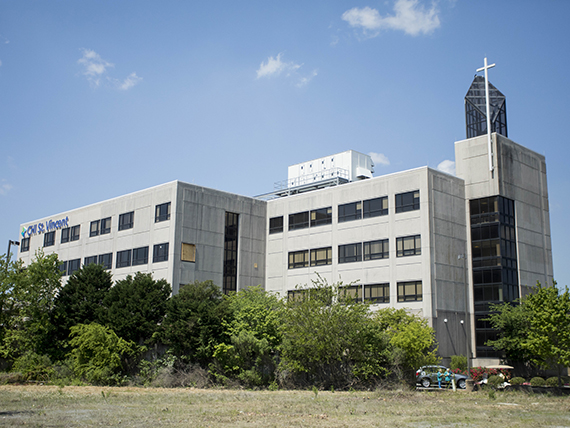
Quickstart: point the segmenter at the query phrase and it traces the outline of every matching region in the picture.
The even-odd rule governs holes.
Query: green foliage
[[[137,272],[134,278],[129,275],[126,279],[117,281],[113,287],[106,294],[103,301],[103,305],[106,309],[104,318],[105,322],[118,336],[128,341],[132,341],[138,344],[147,344],[152,343],[154,335],[157,331],[165,315],[167,302],[171,293],[170,285],[164,279],[154,280],[151,274]]]
[[[453,370],[459,370],[463,372],[467,370],[467,357],[463,355],[453,355],[451,356],[450,369]]]
[[[249,386],[258,386],[267,385],[273,380],[276,366],[276,351],[281,342],[280,317],[283,307],[283,302],[274,295],[263,290],[260,285],[246,289],[226,296],[230,318],[223,320],[223,325],[229,338],[229,343],[221,343],[215,346],[214,354],[215,364],[211,365],[211,370],[215,373],[234,378]]]
[[[67,282],[62,288],[55,299],[51,320],[55,328],[55,333],[58,340],[57,344],[60,348],[59,356],[61,356],[72,326],[79,324],[88,324],[92,322],[103,324],[105,311],[103,304],[104,298],[113,285],[111,274],[102,265],[90,264],[82,267],[68,278]]]
[[[374,318],[370,317],[368,305],[356,303],[350,298],[343,295],[342,282],[331,286],[319,278],[310,289],[299,294],[298,298],[289,300],[285,307],[281,329],[283,336],[280,369],[282,376],[292,373],[296,377],[296,381],[311,385],[318,385],[327,389],[332,385],[338,388],[346,388],[357,381],[366,382],[386,376],[389,357],[388,337],[382,330]]]
[[[28,351],[15,360],[12,367],[12,372],[21,373],[25,380],[48,381],[54,374],[54,370],[50,358],[45,355],[39,355],[32,351]]]
[[[125,367],[125,358],[135,355],[138,350],[134,342],[129,342],[117,336],[112,329],[95,323],[89,324],[80,324],[71,327],[71,335],[70,345],[72,349],[70,355],[74,372],[77,377],[93,384],[119,384]]]
[[[404,309],[386,308],[378,311],[375,315],[375,319],[379,324],[381,329],[386,331],[393,349],[394,363],[399,366],[407,373],[412,373],[419,367],[426,365],[436,364],[440,361],[437,356],[437,344],[435,338],[435,331],[427,325],[427,320],[417,315],[409,313]]]
[[[61,286],[60,280],[61,276],[57,254],[45,256],[41,250],[36,253],[34,261],[24,269],[21,262],[11,263],[7,275],[4,271],[1,289],[2,319],[2,328],[0,348],[0,356],[10,360],[14,360],[29,352],[43,355],[49,347],[52,334],[52,327],[50,321],[50,314],[53,307],[55,297]]]
[[[164,343],[169,346],[173,354],[186,362],[200,363],[205,367],[210,362],[217,344],[229,342],[222,322],[229,317],[228,301],[223,298],[221,290],[212,281],[196,282],[181,286],[178,294],[173,296],[166,304],[166,316],[162,326],[162,338]]]
[[[504,382],[504,378],[498,375],[492,375],[488,377],[487,385],[492,386],[490,387],[496,388],[503,384]]]
[[[538,366],[554,368],[560,366],[570,366],[570,293],[567,286],[563,291],[556,287],[556,282],[549,286],[544,287],[538,282],[532,293],[522,299],[519,305],[504,304],[492,306],[493,313],[488,318],[492,326],[500,331],[500,336],[498,340],[486,342],[487,344],[505,352],[509,361],[514,362],[519,361],[530,362]]]
[[[546,386],[551,387],[558,387],[559,385],[559,381],[558,377],[548,377],[545,382]]]
[[[536,387],[542,387],[546,385],[546,384],[545,380],[541,377],[533,377],[530,381],[531,386]]]
[[[510,381],[511,385],[522,385],[524,382],[525,384],[525,379],[521,377],[513,377]]]

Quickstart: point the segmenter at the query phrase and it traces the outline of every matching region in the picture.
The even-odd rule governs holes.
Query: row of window
[[[380,284],[369,284],[348,286],[341,289],[341,293],[345,296],[357,302],[366,301],[373,303],[390,303],[390,287],[389,283],[382,283]],[[398,302],[422,301],[423,297],[422,282],[420,281],[397,282],[397,298]],[[288,300],[303,299],[307,294],[310,298],[311,289],[297,289],[288,291]]]
[[[389,257],[389,239],[384,239],[359,243],[347,244],[338,246],[338,264],[382,259]],[[289,253],[289,269],[313,266],[332,264],[332,247],[325,247],[316,249],[296,251]],[[415,235],[414,236],[402,237],[396,239],[396,256],[401,257],[417,255],[421,255],[421,235]]]
[[[338,205],[338,217],[337,219],[339,223],[366,218],[388,215],[388,196],[382,197]],[[295,230],[324,225],[332,223],[332,206],[318,209],[291,214],[288,217],[288,230]],[[395,195],[395,201],[396,213],[418,210],[420,209],[419,190]],[[269,233],[271,234],[283,232],[284,222],[283,216],[270,218],[269,223]]]
[[[90,224],[89,237],[110,234],[112,218],[108,217],[103,219],[92,221]],[[76,225],[68,228],[61,229],[61,244],[79,240],[80,236],[80,225]],[[155,206],[155,222],[162,222],[170,219],[171,211],[171,202]],[[121,214],[119,216],[118,230],[120,231],[133,228],[134,224],[134,211]],[[43,247],[47,247],[55,245],[55,231],[44,233],[44,242]],[[25,252],[30,250],[30,238],[22,238],[20,252]]]
[[[121,251],[117,252],[115,266],[117,268],[148,264],[149,246]],[[106,253],[98,255],[86,257],[84,259],[84,265],[95,264],[99,264],[103,265],[105,269],[111,269],[112,265],[113,253]],[[153,250],[153,263],[168,261],[168,255],[169,243],[155,244]],[[63,275],[71,275],[81,267],[81,259],[75,259],[61,262],[60,269]]]

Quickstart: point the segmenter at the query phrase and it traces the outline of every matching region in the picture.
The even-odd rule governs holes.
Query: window
[[[362,302],[362,286],[360,285],[350,285],[352,286],[347,286],[339,288],[339,294],[343,297],[347,299],[352,300],[356,302]]]
[[[422,281],[412,281],[410,282],[398,282],[398,302],[417,301],[422,301]]]
[[[20,250],[21,252],[25,252],[29,251],[30,247],[30,239],[29,237],[27,238],[22,238],[21,243]]]
[[[410,256],[417,255],[421,255],[421,238],[419,234],[414,236],[402,237],[396,239],[397,253],[397,257]]]
[[[279,233],[283,232],[283,216],[278,217],[270,218],[269,225],[269,234]]]
[[[194,244],[182,243],[181,257],[181,261],[194,262],[196,261],[196,247]]]
[[[149,248],[147,245],[146,247],[142,247],[133,249],[132,254],[132,266],[146,264],[148,263],[148,258]]]
[[[77,225],[72,227],[71,226],[70,241],[75,241],[79,240],[80,236],[80,225]]]
[[[297,213],[289,215],[289,230],[293,230],[307,228],[309,227],[309,212],[307,211],[305,212]]]
[[[53,246],[55,242],[55,231],[51,231],[53,232],[49,232],[45,233],[44,238],[44,247]]]
[[[84,265],[97,264],[97,256],[92,256],[88,257],[85,257],[84,260]]]
[[[304,251],[289,252],[289,259],[288,268],[291,269],[297,268],[308,267],[309,265],[308,250],[302,250]]]
[[[311,259],[311,266],[328,265],[332,264],[332,247],[324,247],[326,248],[311,249],[310,253]]]
[[[117,268],[119,268],[131,266],[131,249],[117,252],[116,267]]]
[[[395,195],[396,209],[396,213],[400,213],[415,210],[420,210],[420,205],[419,190],[416,191],[414,191]]]
[[[109,218],[102,219],[100,225],[101,223],[100,231],[100,235],[109,234],[111,230],[111,217],[107,217]]]
[[[363,218],[368,218],[380,216],[388,214],[388,196],[384,197],[381,197],[373,199],[363,201]]]
[[[65,243],[69,242],[70,238],[70,229],[69,227],[67,228],[63,228],[61,231],[61,243]]]
[[[338,223],[343,222],[360,219],[361,218],[362,204],[361,202],[354,202],[338,206]]]
[[[59,267],[60,273],[61,271],[62,276],[66,276],[67,274],[67,261],[61,261]]]
[[[223,271],[223,282],[222,289],[224,294],[228,294],[230,292],[237,291],[238,250],[238,239],[239,235],[238,231],[239,223],[239,214],[235,213],[227,212],[225,213],[224,246]]]
[[[159,222],[166,221],[170,219],[171,208],[171,204],[172,203],[169,202],[162,204],[156,206],[155,217],[155,222]]]
[[[390,299],[390,290],[389,283],[384,283],[382,284],[372,284],[364,286],[364,300],[373,303],[389,303]]]
[[[158,244],[154,245],[153,250],[153,263],[165,261],[169,260],[168,259],[168,257],[169,243],[165,243],[161,244]]]
[[[288,301],[302,301],[309,296],[309,294],[310,290],[306,289],[296,289],[294,290],[288,290],[287,295]]]
[[[92,221],[90,224],[90,232],[89,236],[91,237],[98,236],[99,234],[100,219],[95,221]]]
[[[382,259],[389,257],[389,242],[388,238],[383,240],[378,240],[374,241],[364,242],[364,261]]]
[[[103,254],[99,255],[98,260],[98,264],[103,265],[104,268],[108,270],[112,268],[112,253],[105,253],[107,254]]]
[[[134,211],[126,213],[120,215],[119,218],[119,222],[118,229],[119,231],[133,228],[134,222]]]
[[[332,224],[332,207],[327,207],[329,208],[324,208],[310,211],[310,226],[312,227],[321,225]]]
[[[68,263],[68,275],[72,275],[72,274],[80,269],[80,259],[73,259],[75,260],[70,260]]]
[[[338,248],[338,263],[346,263],[362,261],[362,244],[360,243],[353,244],[341,245]]]

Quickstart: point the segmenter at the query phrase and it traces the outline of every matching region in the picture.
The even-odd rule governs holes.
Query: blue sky
[[[569,1],[425,1],[421,0],[357,1],[211,1],[207,2],[157,1],[0,1],[0,246],[19,238],[19,224],[177,179],[221,190],[252,196],[272,191],[274,182],[285,179],[288,165],[351,149],[376,155],[376,176],[420,166],[448,166],[454,159],[454,142],[465,138],[463,97],[485,56],[497,66],[489,71],[489,80],[506,95],[509,138],[546,156],[548,173],[555,278],[563,285],[570,284],[570,237],[564,213],[570,212],[567,126],[570,116]]]

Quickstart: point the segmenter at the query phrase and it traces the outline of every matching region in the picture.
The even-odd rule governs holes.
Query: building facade
[[[290,166],[287,180],[277,185],[275,191],[259,197],[246,197],[177,181],[23,224],[19,258],[30,264],[37,249],[58,254],[64,279],[85,264],[102,263],[118,280],[139,271],[168,280],[176,294],[180,286],[194,281],[212,280],[226,293],[258,285],[285,298],[310,287],[319,277],[330,283],[340,282],[355,299],[370,302],[374,308],[389,307],[403,308],[423,316],[436,331],[440,356],[469,355],[473,365],[494,362],[501,356],[484,343],[497,335],[485,320],[492,303],[510,302],[528,293],[536,282],[551,283],[553,276],[545,157],[506,138],[506,107],[504,96],[496,90],[497,112],[490,141],[481,125],[481,82],[476,77],[466,99],[467,140],[455,142],[456,176],[424,167],[372,178],[374,166],[370,157],[352,150]]]

